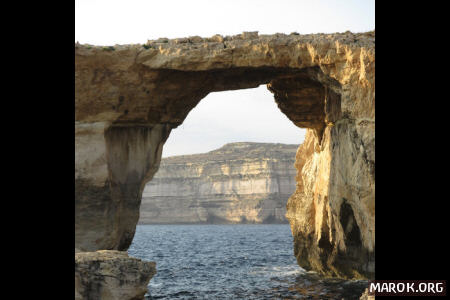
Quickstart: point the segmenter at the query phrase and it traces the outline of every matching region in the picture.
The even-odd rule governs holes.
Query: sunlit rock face
[[[279,108],[296,126],[308,128],[306,140],[297,152],[296,167],[296,190],[289,200],[287,207],[287,217],[292,227],[295,254],[300,265],[330,275],[345,277],[374,277],[375,215],[375,132],[375,32],[355,34],[347,32],[332,34],[291,35],[262,35],[247,33],[231,37],[163,39],[151,41],[144,45],[128,45],[109,47],[95,47],[87,45],[75,45],[76,171],[75,175],[76,247],[83,251],[106,249],[126,250],[130,244],[138,221],[142,190],[158,169],[163,145],[171,130],[181,124],[191,109],[210,92],[257,87],[264,83],[272,93]]]
[[[153,179],[147,183],[143,193],[139,220],[140,224],[192,223],[287,223],[286,215],[286,202],[295,190],[295,177],[296,171],[294,167],[295,156],[298,145],[275,144],[265,143],[241,143],[227,144],[219,149],[202,154],[175,156],[162,159],[159,169]]]

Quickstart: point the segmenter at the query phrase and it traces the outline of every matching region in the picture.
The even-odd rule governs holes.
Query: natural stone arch
[[[288,202],[288,216],[294,236],[294,250],[300,265],[323,273],[345,277],[374,277],[374,180],[372,176],[374,163],[374,66],[373,37],[371,33],[355,35],[346,34],[295,36],[278,35],[272,36],[243,35],[221,39],[184,39],[150,42],[144,47],[140,45],[119,46],[113,49],[100,47],[76,46],[76,247],[84,252],[105,249],[126,250],[131,243],[138,218],[141,195],[146,182],[151,179],[158,167],[163,145],[171,130],[180,124],[195,105],[210,92],[256,87],[266,83],[282,112],[299,127],[309,128],[305,141],[297,153],[297,190]],[[338,217],[344,196],[360,232],[361,243],[347,251],[345,242],[354,231],[345,231]]]

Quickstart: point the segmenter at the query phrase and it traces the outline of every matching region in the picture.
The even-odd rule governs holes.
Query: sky
[[[305,130],[294,125],[278,108],[271,93],[267,90],[265,85],[258,87],[259,88],[211,93],[203,99],[189,114],[183,123],[177,128],[172,131],[163,149],[163,157],[174,155],[200,153],[216,149],[227,143],[249,141],[254,142],[300,144],[304,138]]]
[[[297,32],[301,34],[313,33],[356,32],[375,30],[375,0],[279,0],[275,1],[259,0],[146,0],[75,0],[75,41],[97,45],[108,45],[145,43],[148,39],[185,37],[198,35],[206,38],[216,34],[233,35],[248,31],[257,31],[261,34],[286,33]],[[182,125],[173,130],[163,149],[163,157],[174,155],[198,153],[210,151],[230,142],[242,141],[292,143],[300,144],[303,140],[305,131],[292,124],[278,109],[271,94],[264,85],[259,88],[208,94],[190,113]]]

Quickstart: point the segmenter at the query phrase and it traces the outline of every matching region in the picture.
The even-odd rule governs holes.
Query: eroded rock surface
[[[296,126],[308,128],[307,138],[297,153],[297,187],[287,206],[287,215],[293,232],[295,253],[300,266],[326,274],[344,277],[374,277],[375,198],[374,157],[375,87],[375,32],[355,34],[348,32],[332,34],[290,35],[262,35],[247,33],[232,37],[163,39],[151,41],[144,45],[128,45],[109,47],[96,47],[88,45],[75,45],[76,189],[76,247],[84,251],[94,251],[100,249],[127,249],[131,242],[138,219],[142,190],[159,166],[162,147],[171,130],[181,124],[191,109],[210,92],[256,87],[266,83],[280,109]]]
[[[369,292],[368,287],[361,296],[359,300],[375,300],[375,296],[371,295],[369,295]]]
[[[94,252],[79,252],[75,254],[75,300],[136,300],[143,299],[147,289],[148,282],[156,273],[155,262],[146,262],[135,258],[129,257],[126,252],[116,251],[101,250]]]
[[[298,145],[275,144],[265,143],[228,143],[219,149],[202,154],[175,156],[162,159],[159,169],[154,177],[146,186],[143,193],[139,222],[143,224],[188,223],[287,223],[286,215],[286,202],[295,190],[295,177],[296,171],[294,167],[295,156]]]

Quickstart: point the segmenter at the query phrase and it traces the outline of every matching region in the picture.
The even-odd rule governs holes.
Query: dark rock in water
[[[147,285],[149,281],[156,273],[155,263],[143,261],[139,259],[128,256],[127,252],[108,250],[102,250],[94,252],[79,252],[75,254],[75,300],[89,300],[93,299],[104,300],[135,300],[144,299],[144,296],[147,291]]]

